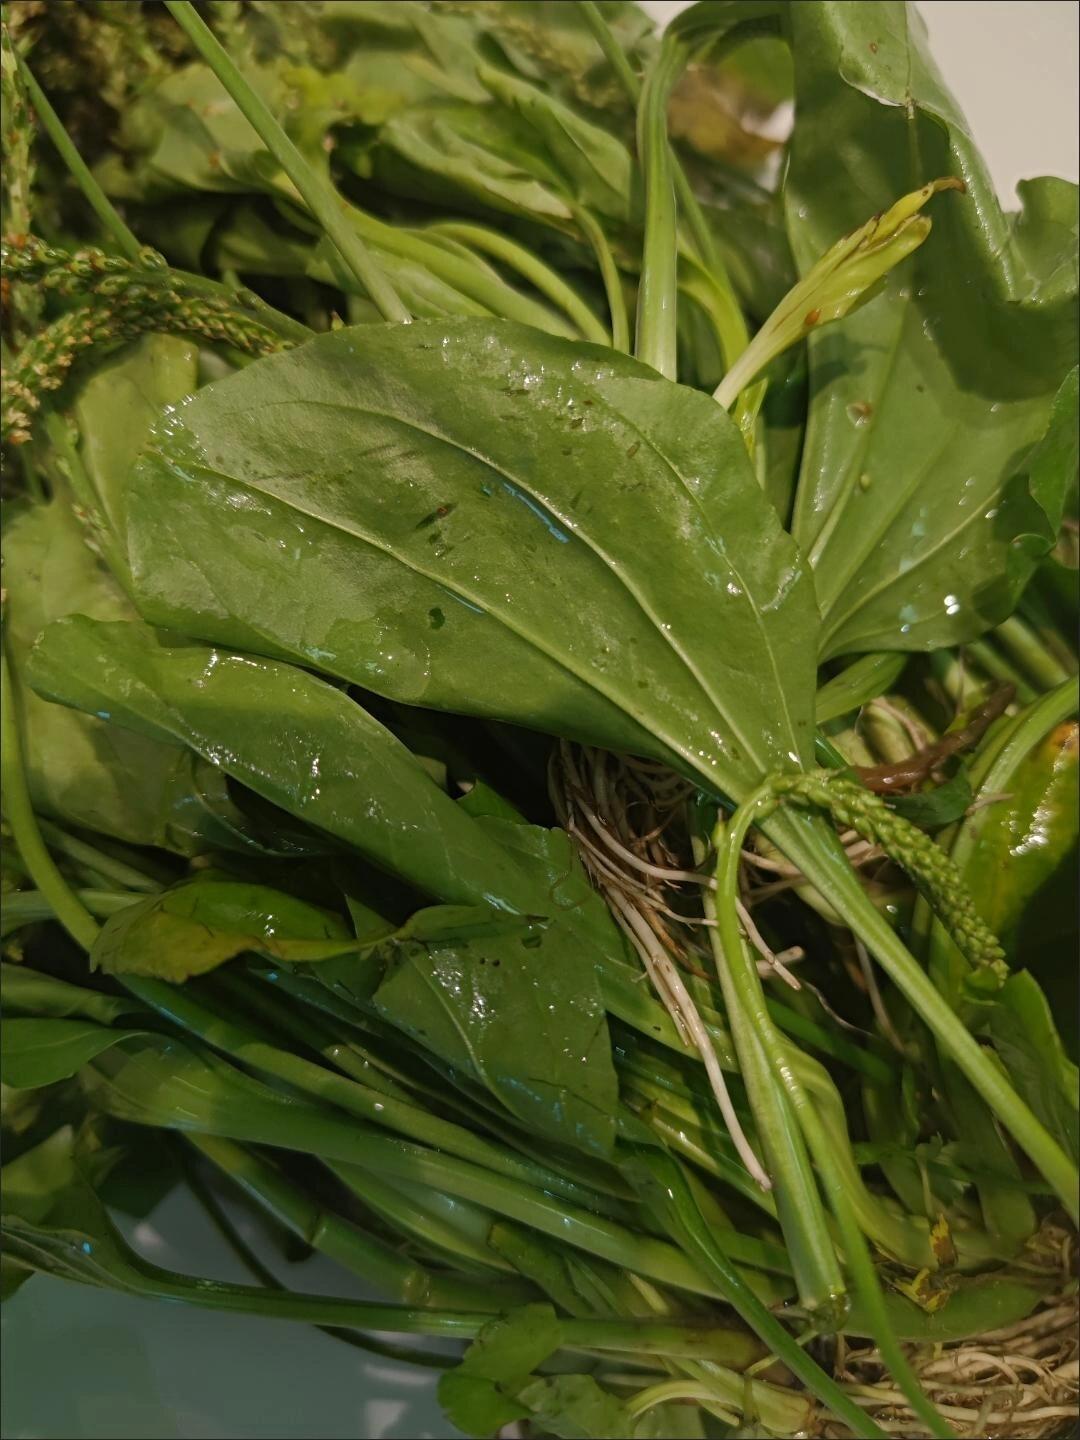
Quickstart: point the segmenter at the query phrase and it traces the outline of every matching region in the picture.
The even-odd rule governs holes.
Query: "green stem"
[[[573,206],[574,216],[592,248],[599,267],[607,301],[612,328],[611,341],[612,347],[624,353],[630,353],[629,321],[621,277],[609,244],[601,226],[587,209],[580,206]]]
[[[4,811],[20,855],[35,886],[47,900],[54,914],[78,945],[89,952],[98,933],[97,923],[69,886],[47,850],[34,814],[27,783],[12,672],[9,665],[5,633],[0,658],[0,788],[3,794]]]
[[[706,918],[713,922],[709,931],[726,1008],[759,1137],[764,1144],[781,1226],[793,1261],[801,1299],[808,1312],[821,1314],[828,1329],[844,1310],[844,1284],[806,1148],[788,1100],[763,1047],[761,1032],[755,1027],[740,968],[727,959],[736,949],[752,970],[760,991],[756,969],[746,953],[734,906],[722,907],[707,890],[704,901]],[[721,825],[719,821],[713,844],[720,844]]]
[[[771,837],[864,943],[935,1036],[1053,1188],[1076,1223],[1080,1178],[1068,1157],[955,1014],[891,926],[867,896],[834,836],[818,820],[788,813],[775,816],[765,826]]]
[[[487,1309],[491,1297],[478,1285],[434,1274],[364,1234],[357,1226],[321,1206],[278,1170],[233,1141],[214,1136],[188,1135],[187,1140],[256,1203],[299,1238],[399,1303],[457,1309]]]
[[[746,1011],[779,1084],[783,1086],[814,1156],[815,1163],[827,1190],[844,1249],[846,1261],[878,1348],[911,1406],[934,1435],[948,1440],[952,1433],[929,1400],[901,1350],[889,1322],[879,1284],[864,1237],[849,1200],[845,1182],[835,1163],[831,1141],[826,1135],[814,1105],[798,1078],[782,1037],[770,1018],[757,969],[740,934],[735,903],[742,846],[762,803],[772,803],[765,787],[734,816],[729,832],[720,820],[713,835],[717,858],[716,872],[717,960],[722,975],[730,976],[729,988],[736,1003]]]
[[[768,1348],[819,1401],[864,1440],[885,1440],[884,1432],[858,1410],[838,1386],[797,1343],[772,1312],[748,1292],[717,1243],[714,1233],[704,1220],[685,1179],[672,1159],[658,1150],[639,1147],[634,1159],[623,1166],[681,1247],[712,1278],[720,1292]]]
[[[714,283],[725,295],[732,313],[729,340],[732,358],[725,361],[729,364],[749,343],[749,335],[730,278],[698,200],[675,150],[671,146],[671,160],[678,211],[686,220],[699,260],[703,263]],[[641,83],[630,66],[625,54],[596,4],[591,0],[579,0],[579,5],[593,34],[631,103],[637,108],[641,95]]]
[[[1006,657],[1001,655],[986,638],[969,642],[965,647],[967,654],[988,677],[1013,684],[1016,688],[1017,699],[1022,703],[1029,704],[1036,698],[1036,692],[1024,675]]]
[[[1069,680],[1069,673],[1054,655],[1047,650],[1038,637],[1018,615],[1013,615],[997,627],[992,633],[1016,663],[1021,666],[1029,678],[1043,690],[1049,690]]]
[[[255,1280],[269,1289],[281,1292],[287,1289],[268,1268],[240,1234],[201,1175],[187,1148],[182,1147],[181,1162],[187,1183],[195,1198],[226,1243]],[[439,1369],[454,1368],[455,1358],[409,1347],[395,1345],[345,1328],[321,1325],[314,1327],[331,1338],[391,1361]]]
[[[360,282],[386,321],[407,322],[412,318],[362,240],[348,224],[341,201],[327,180],[316,174],[188,0],[165,0],[167,8],[281,167],[340,254],[347,267]]]
[[[52,850],[60,852],[84,867],[109,880],[126,891],[134,891],[141,895],[157,893],[166,887],[151,875],[114,857],[68,833],[52,822],[40,818],[38,823],[42,836]]]
[[[638,108],[637,129],[638,156],[644,180],[645,220],[636,327],[635,356],[671,380],[677,377],[677,213],[667,130],[666,104],[672,87],[687,60],[684,47],[664,44],[661,48],[643,86]]]
[[[564,312],[576,326],[584,338],[602,345],[610,344],[609,336],[587,305],[565,280],[530,251],[506,237],[479,225],[454,221],[437,223],[429,228],[434,234],[452,239],[490,255],[516,271]]]
[[[505,1175],[541,1189],[560,1193],[591,1209],[606,1210],[612,1203],[546,1169],[500,1148],[463,1127],[440,1118],[415,1105],[325,1068],[268,1042],[252,1025],[228,1017],[218,998],[213,1009],[202,1002],[195,985],[176,986],[152,979],[125,976],[123,982],[128,991],[176,1024],[245,1064],[362,1119],[438,1150],[471,1161],[501,1175]],[[246,1004],[250,989],[237,979],[229,987]]]
[[[138,263],[142,257],[142,248],[137,238],[123,220],[79,154],[61,121],[34,77],[25,59],[15,51],[15,56],[20,75],[44,129],[53,143],[84,196],[105,229],[115,241],[119,250],[131,261]]]
[[[0,935],[5,935],[23,926],[55,918],[52,902],[40,891],[28,890],[9,893],[4,896],[2,921],[0,919]],[[136,902],[139,897],[132,894],[91,889],[81,889],[74,892],[79,903],[96,919],[105,919]]]

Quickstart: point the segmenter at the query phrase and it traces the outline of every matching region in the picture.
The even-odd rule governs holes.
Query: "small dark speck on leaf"
[[[570,428],[577,429],[581,427],[584,423],[584,417],[579,416],[570,421]]]
[[[437,521],[450,515],[456,507],[456,502],[448,502],[441,505],[420,520],[414,528],[418,530],[431,526]]]
[[[542,939],[540,935],[529,935],[522,939],[522,944],[524,948],[534,949],[539,947],[542,943]]]
[[[633,458],[640,448],[640,442],[636,441],[627,449],[626,453],[628,458]]]
[[[438,607],[433,607],[428,612],[430,619],[432,629],[439,630],[445,623],[445,616],[442,610]]]
[[[869,42],[869,48],[870,52],[876,54],[878,51],[878,44],[875,42]]]
[[[821,318],[821,310],[816,308],[809,311],[804,318],[804,326],[811,327],[817,324]]]

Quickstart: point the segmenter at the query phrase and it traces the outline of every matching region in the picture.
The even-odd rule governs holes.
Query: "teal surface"
[[[359,1437],[414,1437],[418,1440],[451,1440],[458,1434],[443,1420],[435,1397],[436,1373],[374,1358],[303,1325],[221,1314],[100,1291],[46,1277],[34,1277],[2,1310],[3,1381],[0,1430],[5,1440],[355,1440]],[[158,1264],[228,1279],[250,1280],[192,1201],[178,1193],[167,1198],[150,1219],[129,1231],[140,1249]],[[318,1257],[286,1268],[291,1285],[301,1290],[364,1297],[366,1293],[342,1270]],[[246,1239],[256,1239],[239,1214],[233,1214]]]

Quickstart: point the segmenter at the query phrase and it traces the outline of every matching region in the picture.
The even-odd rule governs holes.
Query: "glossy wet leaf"
[[[755,480],[737,431],[714,403],[611,351],[562,342],[513,325],[460,321],[336,332],[204,390],[169,423],[133,471],[128,496],[128,551],[140,607],[155,623],[257,651],[288,654],[396,699],[507,719],[677,761],[737,797],[765,771],[797,763],[808,755],[816,616],[802,563]],[[222,509],[243,514],[244,524],[229,530],[229,565],[219,563]]]
[[[184,747],[139,735],[110,723],[107,698],[82,715],[42,701],[24,683],[20,688],[21,729],[34,805],[46,815],[139,845],[154,845],[188,855],[215,846],[227,849],[259,847],[251,825],[232,799],[220,774]],[[86,534],[63,497],[49,503],[24,509],[9,520],[4,533],[5,634],[16,674],[22,676],[30,649],[46,623],[67,614],[77,613],[108,621],[134,618],[129,602],[89,548]],[[121,459],[122,444],[116,440],[94,452],[103,477],[110,453]]]
[[[1021,215],[1004,216],[961,117],[926,54],[924,27],[912,8],[890,3],[871,6],[794,5],[783,9],[790,27],[798,115],[785,189],[791,238],[801,272],[870,209],[937,175],[958,175],[967,184],[967,197],[943,197],[927,244],[886,282],[883,293],[855,316],[811,339],[811,405],[793,531],[814,566],[823,619],[823,655],[886,647],[926,649],[974,637],[1008,614],[1035,561],[1053,540],[1053,512],[1068,480],[1056,462],[1040,477],[1031,455],[1054,419],[1054,397],[1075,360],[1076,187],[1049,178],[1020,183]]]
[[[1077,779],[1078,733],[1075,722],[1056,727],[1024,760],[1009,785],[1009,794],[986,807],[976,822],[976,839],[965,871],[976,904],[1016,964],[1028,964],[1035,950],[1057,941],[1057,965],[1068,964],[1070,933],[1075,933],[1075,857],[1078,829]]]
[[[344,922],[332,914],[268,886],[199,876],[127,908],[105,921],[91,952],[91,966],[107,973],[150,976],[176,982],[210,971],[240,953],[249,952],[284,961],[315,962],[354,951],[357,942]]]
[[[402,928],[401,952],[410,959],[384,987],[379,1003],[397,1025],[431,1031],[430,1047],[486,1082],[509,1108],[551,1137],[605,1151],[612,1144],[616,1085],[596,966],[602,957],[624,952],[608,913],[570,862],[568,839],[561,835],[564,865],[556,884],[528,850],[507,847],[500,827],[508,828],[518,845],[533,828],[508,821],[475,819],[441,791],[411,753],[340,690],[288,665],[189,646],[156,644],[139,626],[101,626],[74,618],[54,628],[35,656],[36,682],[68,703],[96,706],[101,693],[110,693],[118,719],[156,735],[182,737],[262,795],[352,845],[378,864],[455,907],[496,906],[506,918],[461,908],[421,911]],[[148,923],[179,935],[179,951],[167,961],[173,971],[252,947],[250,935],[205,936],[194,946],[193,922],[164,914],[157,899],[116,917],[101,934],[122,937]],[[519,1015],[538,1042],[525,1045],[504,1023],[507,1015]],[[138,965],[158,964],[159,947],[137,937]],[[557,922],[523,935],[519,915]],[[493,1023],[493,1005],[499,1006],[504,1022]],[[371,988],[366,962],[361,990]]]
[[[132,1030],[110,1029],[90,1021],[55,1018],[13,1018],[1,1020],[0,1075],[4,1084],[17,1089],[35,1088],[71,1077],[85,1064],[108,1048],[141,1032]]]
[[[76,616],[51,627],[35,651],[31,674],[37,689],[69,705],[93,711],[109,702],[118,723],[147,734],[188,744],[264,798],[357,849],[382,868],[402,876],[433,897],[455,904],[473,905],[495,897],[506,908],[537,914],[535,886],[481,827],[440,790],[417,759],[395,737],[338,688],[288,664],[191,644],[167,645],[138,625],[100,625]]]
[[[487,1086],[530,1131],[601,1153],[611,1151],[617,1088],[603,1003],[593,985],[580,983],[583,959],[578,935],[559,922],[443,940],[396,941],[386,948],[387,973],[371,1001],[377,1010],[419,1044]]]

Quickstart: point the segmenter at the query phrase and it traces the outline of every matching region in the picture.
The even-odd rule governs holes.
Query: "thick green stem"
[[[47,901],[56,917],[76,942],[88,952],[99,931],[98,924],[67,883],[46,848],[33,811],[27,783],[14,688],[15,682],[9,664],[5,634],[0,659],[0,786],[3,794],[4,811],[19,853],[35,886]]]
[[[886,1313],[882,1294],[864,1237],[849,1200],[846,1183],[835,1162],[831,1144],[812,1101],[798,1079],[784,1041],[768,1014],[760,978],[739,929],[735,899],[738,893],[738,869],[745,838],[762,802],[772,803],[766,790],[760,800],[753,797],[735,816],[728,832],[721,821],[715,829],[718,936],[718,965],[737,1004],[744,1009],[778,1082],[783,1086],[812,1151],[838,1225],[848,1267],[879,1350],[911,1406],[934,1435],[948,1440],[952,1433],[925,1394],[897,1342]]]
[[[992,635],[1033,682],[1043,689],[1050,689],[1064,683],[1070,678],[1069,673],[1055,655],[1046,648],[1038,637],[1018,615],[1013,615],[996,628]]]
[[[645,222],[635,341],[635,356],[671,380],[677,377],[677,215],[670,149],[667,137],[666,105],[673,84],[687,60],[684,47],[664,45],[644,84],[638,109],[637,134],[638,155],[644,179]]]
[[[770,1175],[774,1183],[778,1213],[795,1269],[802,1302],[810,1314],[821,1313],[825,1329],[833,1327],[845,1310],[845,1287],[803,1138],[765,1050],[743,991],[740,969],[724,959],[735,949],[746,955],[735,907],[720,907],[706,891],[705,911],[727,1012],[759,1137],[764,1143]],[[754,967],[754,979],[761,987]]]
[[[851,663],[840,673],[819,687],[816,698],[815,711],[817,725],[824,725],[845,715],[885,693],[898,681],[910,658],[906,653],[883,652],[864,655]]]
[[[124,977],[125,986],[132,994],[175,1023],[243,1063],[374,1124],[424,1144],[547,1191],[561,1193],[583,1205],[601,1210],[608,1208],[608,1201],[452,1122],[443,1120],[426,1110],[319,1065],[268,1042],[252,1025],[229,1017],[218,999],[213,1008],[203,1003],[194,984],[178,986],[147,978]],[[241,980],[228,987],[245,999],[246,988]]]

